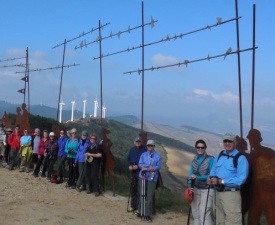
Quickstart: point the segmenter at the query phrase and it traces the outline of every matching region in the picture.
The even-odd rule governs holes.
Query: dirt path
[[[0,167],[0,225],[35,225],[39,224],[44,225],[89,225],[93,224],[106,225],[129,225],[144,224],[145,222],[138,219],[135,215],[126,212],[127,201],[127,197],[117,196],[113,197],[111,192],[105,192],[102,196],[96,197],[91,194],[88,195],[84,192],[77,192],[73,190],[66,189],[65,184],[53,184],[49,182],[44,178],[35,178],[29,173],[20,173],[18,170],[10,171]],[[161,225],[176,225],[185,224],[187,218],[181,214],[167,212],[166,214],[157,213],[153,218],[153,223]]]

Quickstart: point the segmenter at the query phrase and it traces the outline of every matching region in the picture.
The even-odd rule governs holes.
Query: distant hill
[[[215,155],[223,148],[222,139],[223,135],[199,129],[194,127],[188,126],[183,125],[178,127],[174,127],[169,125],[150,123],[152,122],[144,121],[144,131],[153,133],[158,134],[162,136],[177,140],[190,146],[194,146],[195,143],[198,139],[202,139],[206,141],[208,147],[207,150],[209,154]],[[118,117],[112,117],[112,119],[128,125],[132,126],[136,128],[140,128],[140,120],[133,116],[120,116]]]

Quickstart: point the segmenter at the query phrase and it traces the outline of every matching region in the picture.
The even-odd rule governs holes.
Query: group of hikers
[[[17,162],[20,172],[30,172],[30,166],[33,165],[33,177],[41,176],[55,183],[62,183],[64,178],[64,167],[66,160],[69,168],[68,173],[67,187],[79,191],[86,190],[87,194],[93,192],[96,197],[100,195],[99,177],[103,154],[102,141],[97,142],[97,136],[93,134],[89,136],[86,130],[81,131],[81,138],[77,138],[77,130],[74,128],[67,132],[61,129],[58,136],[53,132],[43,131],[41,136],[40,128],[36,128],[34,134],[30,135],[28,130],[24,130],[22,136],[17,125],[14,130],[8,129],[4,130],[4,125],[0,123],[0,159],[3,166],[9,170],[13,170]],[[208,155],[206,151],[207,146],[205,141],[201,139],[195,142],[196,154],[190,165],[190,169],[187,183],[188,187],[185,192],[185,198],[189,202],[195,225],[212,225],[214,215],[217,224],[236,225],[241,225],[243,221],[242,214],[242,201],[240,192],[242,186],[248,178],[249,170],[249,166],[247,158],[239,152],[237,145],[237,136],[231,133],[226,133],[223,138],[223,150],[215,157]],[[127,211],[132,212],[139,218],[141,218],[148,222],[152,222],[153,204],[155,191],[160,177],[160,171],[162,164],[162,157],[155,149],[155,144],[154,140],[148,140],[143,147],[141,137],[134,138],[134,146],[129,150],[127,158],[128,167],[131,174],[131,180]],[[53,168],[57,160],[57,171],[55,175]]]
[[[93,192],[96,197],[100,195],[99,179],[103,153],[102,148],[102,142],[98,142],[95,134],[88,135],[88,133],[85,129],[81,133],[81,138],[77,138],[77,130],[74,128],[66,132],[67,131],[61,129],[59,135],[56,134],[47,130],[41,132],[39,128],[35,129],[34,133],[30,135],[28,130],[24,130],[22,135],[18,124],[13,131],[9,128],[4,130],[5,124],[0,124],[0,158],[2,166],[9,170],[14,170],[15,166],[19,166],[19,171],[29,173],[32,166],[33,168],[33,176],[36,177],[40,176],[44,177],[53,183],[64,183],[65,164],[66,160],[69,168],[67,176],[67,188],[79,191],[86,190],[87,194]],[[57,168],[55,173],[54,166],[57,161]]]

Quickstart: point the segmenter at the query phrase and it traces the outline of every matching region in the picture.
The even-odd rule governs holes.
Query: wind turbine
[[[97,116],[97,109],[99,108],[97,98],[96,99],[94,102],[94,118],[98,117]]]
[[[106,111],[107,107],[106,109],[105,104],[102,108],[102,118],[105,118],[106,114]]]
[[[63,100],[61,96],[61,102],[59,104],[59,109],[60,107],[59,112],[59,123],[63,122],[62,121],[62,113],[63,105],[65,105],[65,102],[64,104]]]
[[[87,117],[86,116],[86,112],[85,114],[86,108],[86,101],[87,103],[86,97],[84,101],[83,99],[83,118]]]
[[[75,100],[74,100],[71,102],[72,106],[71,119],[72,122],[74,118],[74,110],[75,104]]]

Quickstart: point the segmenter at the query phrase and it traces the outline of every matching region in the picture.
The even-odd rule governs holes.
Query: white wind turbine
[[[61,102],[59,104],[59,109],[60,107],[59,112],[59,123],[63,122],[62,121],[62,115],[63,105],[65,105],[65,102],[64,104],[63,100],[61,96]]]
[[[102,108],[102,118],[105,118],[106,116],[106,111],[107,107],[106,109],[105,104]]]
[[[98,117],[97,116],[97,109],[99,108],[97,98],[96,99],[94,102],[94,118]]]
[[[74,112],[75,104],[75,100],[74,100],[71,102],[72,106],[71,119],[72,122],[74,118]]]
[[[86,111],[85,113],[86,109],[86,101],[87,103],[86,97],[84,101],[83,99],[83,118],[87,117],[86,116]]]

